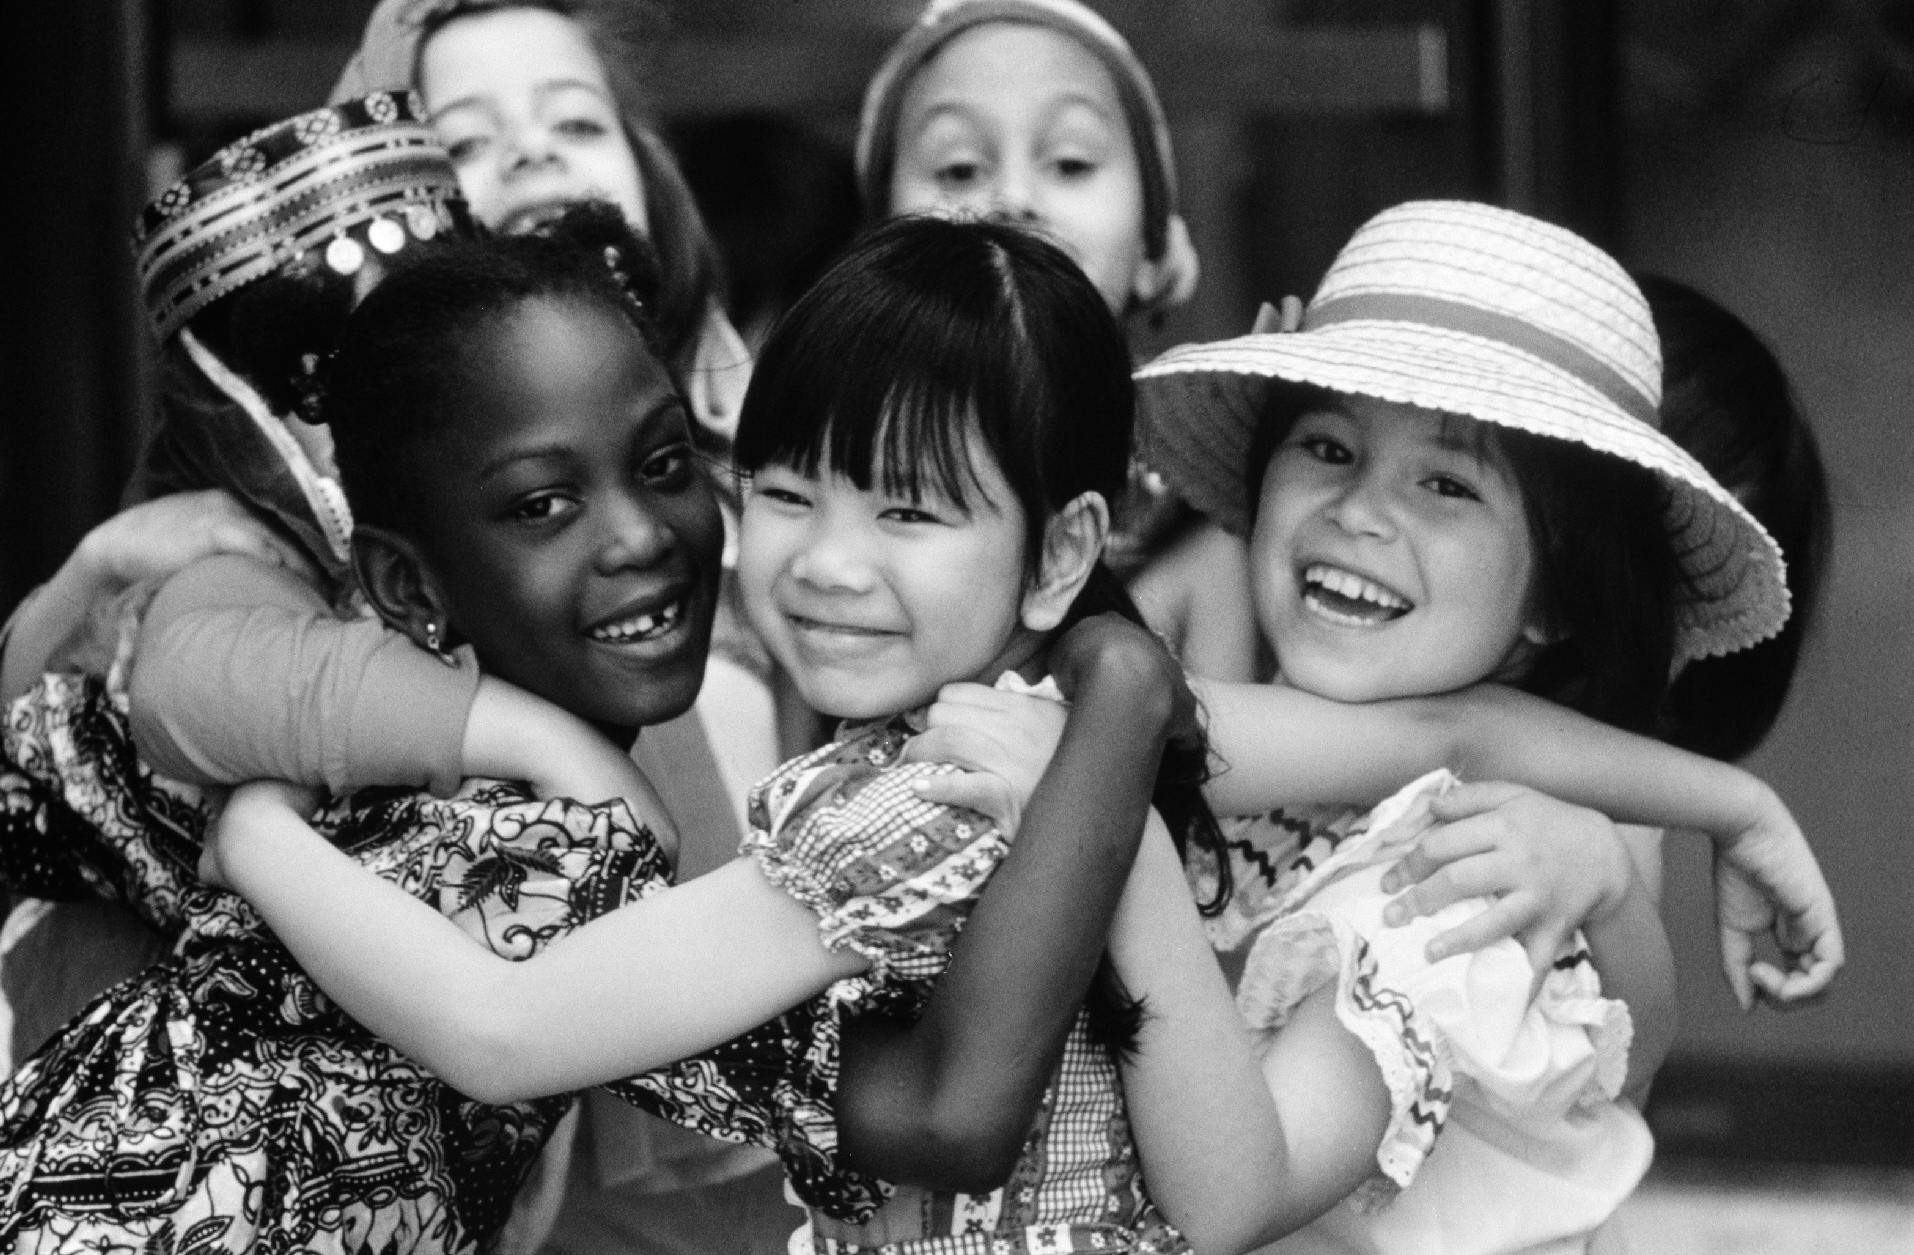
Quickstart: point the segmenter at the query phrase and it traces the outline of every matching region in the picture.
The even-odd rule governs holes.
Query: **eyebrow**
[[[563,460],[573,455],[572,449],[563,443],[552,442],[509,450],[481,468],[476,477],[478,483],[482,485],[492,478],[514,465],[522,462],[546,460]]]
[[[615,99],[607,87],[582,78],[568,77],[542,81],[533,88],[534,94],[539,100],[563,90],[583,90],[609,102],[615,103]],[[468,108],[476,108],[496,112],[487,93],[479,92],[458,98],[432,111],[428,120],[435,122],[447,114]]]

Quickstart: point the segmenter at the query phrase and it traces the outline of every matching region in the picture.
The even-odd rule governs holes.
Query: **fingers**
[[[1505,938],[1515,937],[1535,922],[1533,909],[1518,897],[1513,896],[1500,900],[1465,921],[1439,934],[1430,941],[1424,952],[1431,963],[1455,955],[1473,952]],[[1543,971],[1552,959],[1556,943],[1551,942],[1541,961]]]
[[[1463,859],[1488,852],[1495,847],[1494,837],[1488,826],[1464,821],[1434,829],[1427,833],[1385,873],[1381,886],[1386,893],[1425,881],[1441,869]]]
[[[994,744],[991,739],[973,728],[959,723],[933,727],[910,738],[902,750],[901,759],[907,762],[943,762],[975,770],[991,761]]]
[[[1489,812],[1529,795],[1531,791],[1521,786],[1503,782],[1480,782],[1462,784],[1433,798],[1430,812],[1439,822],[1452,823]]]
[[[991,817],[1004,832],[1014,831],[1019,817],[1014,793],[1000,777],[984,772],[950,772],[920,778],[912,784],[918,796],[930,804],[971,809]]]
[[[1755,995],[1753,979],[1750,972],[1754,954],[1754,939],[1752,935],[1734,928],[1725,926],[1720,929],[1720,950],[1723,972],[1739,1007],[1745,1012],[1752,1008]]]

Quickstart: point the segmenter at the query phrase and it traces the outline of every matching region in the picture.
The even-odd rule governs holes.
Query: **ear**
[[[403,633],[422,648],[442,647],[427,644],[428,624],[435,625],[438,632],[448,634],[450,627],[445,609],[445,601],[430,570],[411,540],[378,526],[362,525],[355,527],[352,538],[352,563],[359,585],[373,609],[387,625]]]
[[[1133,300],[1139,308],[1159,311],[1183,305],[1193,294],[1200,276],[1200,263],[1182,215],[1171,215],[1166,226],[1165,247],[1160,257],[1145,260],[1138,266],[1132,285]]]
[[[1521,639],[1534,647],[1541,648],[1555,644],[1566,638],[1566,633],[1558,631],[1539,621],[1531,621],[1521,629]]]
[[[1100,493],[1085,492],[1066,505],[1046,526],[1038,570],[1023,598],[1020,617],[1025,628],[1045,633],[1057,627],[1100,560],[1110,525],[1109,507]]]

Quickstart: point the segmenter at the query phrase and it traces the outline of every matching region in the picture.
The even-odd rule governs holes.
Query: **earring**
[[[437,656],[440,661],[449,667],[456,668],[460,665],[457,656],[445,647],[438,623],[434,620],[429,620],[425,626],[425,645],[428,650]]]

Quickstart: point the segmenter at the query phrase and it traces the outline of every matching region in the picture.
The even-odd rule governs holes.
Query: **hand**
[[[128,508],[99,524],[84,537],[74,557],[87,564],[100,580],[122,588],[147,579],[168,576],[197,560],[218,554],[235,554],[306,573],[310,564],[292,543],[266,525],[224,490],[210,489],[168,495]]]
[[[918,781],[918,794],[930,803],[971,808],[990,816],[1006,834],[1016,832],[1024,809],[1055,752],[1066,721],[1067,707],[1056,701],[972,683],[946,684],[927,713],[928,728],[906,744],[903,760],[952,763],[966,770],[928,777]]]
[[[1169,745],[1202,743],[1198,704],[1182,669],[1160,640],[1145,628],[1115,613],[1096,614],[1075,624],[1051,647],[1050,670],[1067,699],[1078,704],[1092,692],[1111,692],[1137,720],[1159,719]]]
[[[1512,784],[1465,784],[1434,800],[1432,811],[1439,823],[1382,880],[1384,892],[1404,891],[1385,911],[1385,922],[1394,926],[1471,896],[1496,899],[1484,912],[1432,939],[1427,950],[1430,961],[1472,951],[1508,936],[1520,940],[1540,981],[1574,932],[1588,922],[1601,919],[1621,905],[1635,873],[1627,850],[1606,816]]]
[[[1724,974],[1742,1010],[1751,1010],[1757,996],[1778,1006],[1804,1003],[1825,991],[1845,961],[1844,944],[1832,894],[1803,833],[1778,797],[1766,789],[1759,819],[1739,835],[1717,845],[1715,852],[1716,909]],[[1785,960],[1785,969],[1755,957],[1758,938],[1771,935]]]
[[[236,891],[231,861],[238,845],[245,842],[262,817],[290,817],[304,821],[316,810],[319,800],[319,790],[276,780],[258,780],[233,789],[207,830],[198,866],[199,878],[215,887]]]

